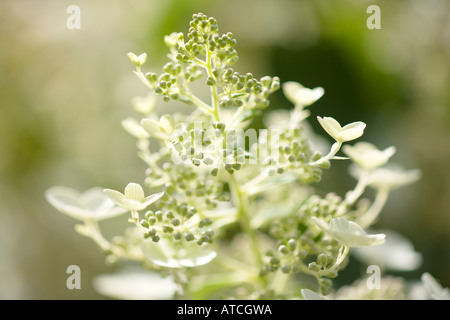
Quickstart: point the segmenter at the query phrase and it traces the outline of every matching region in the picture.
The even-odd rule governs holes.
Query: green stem
[[[142,259],[142,257],[126,250],[112,243],[105,239],[101,232],[97,221],[89,220],[85,221],[85,227],[89,229],[89,237],[105,252],[110,252],[114,255],[118,257],[125,257],[131,260],[138,261]]]
[[[91,239],[95,241],[100,247],[103,251],[108,251],[112,249],[112,245],[109,241],[105,239],[99,229],[98,222],[93,220],[87,220],[86,222],[85,220],[85,225],[88,229],[89,230]]]
[[[348,192],[347,193],[344,200],[342,201],[337,210],[337,214],[338,216],[342,215],[346,213],[346,208],[348,208],[354,204],[361,196],[364,192],[367,186],[368,181],[367,180],[368,176],[368,172],[365,170],[363,170],[361,175],[354,189]]]
[[[358,224],[363,228],[365,228],[369,226],[374,223],[376,219],[386,203],[388,198],[389,193],[389,189],[384,188],[380,188],[382,189],[379,189],[371,206],[365,213],[361,218],[361,219]]]
[[[324,270],[322,270],[316,273],[319,276],[321,276],[328,273],[329,271],[336,270],[342,263],[349,253],[350,247],[346,246],[342,246],[339,251],[339,253],[337,258],[335,262],[331,267]]]
[[[184,300],[185,299],[191,299],[191,294],[189,285],[187,280],[184,274],[181,273],[180,270],[176,269],[172,269],[172,274],[174,282],[178,284],[180,288],[181,294]]]
[[[213,108],[213,114],[215,121],[220,121],[219,108],[219,99],[217,91],[217,87],[214,83],[212,86],[211,84],[211,104]],[[207,48],[206,66],[205,67],[207,71],[208,77],[214,78],[214,76],[212,70],[212,64],[213,64],[210,50]]]
[[[241,189],[234,176],[230,174],[230,179],[229,184],[233,198],[238,209],[238,219],[244,232],[250,239],[251,247],[253,256],[256,261],[258,266],[258,271],[263,264],[263,260],[261,251],[258,242],[257,235],[255,231],[251,226],[250,205],[249,199],[246,193]],[[263,282],[264,286],[268,285],[267,284],[265,278],[260,278]]]
[[[333,144],[329,153],[325,156],[316,161],[308,164],[312,166],[317,166],[323,163],[332,159],[337,153],[340,149],[343,143],[342,141],[338,141]]]

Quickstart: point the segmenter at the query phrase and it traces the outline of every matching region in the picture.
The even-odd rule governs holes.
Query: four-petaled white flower
[[[299,83],[292,81],[287,81],[282,86],[283,92],[287,99],[291,101],[296,107],[301,108],[308,106],[312,104],[323,96],[325,90],[321,87],[318,87],[311,89],[305,87]]]
[[[178,287],[174,281],[169,277],[163,277],[156,272],[150,272],[147,270],[143,270],[129,267],[116,273],[97,275],[93,280],[93,284],[96,291],[103,295],[114,299],[129,300],[161,300],[172,299]]]
[[[348,124],[343,127],[335,119],[331,117],[322,117],[318,116],[317,118],[319,122],[325,131],[334,139],[339,143],[341,143],[359,138],[363,133],[366,126],[364,122],[359,121]]]
[[[350,247],[355,247],[370,246],[382,244],[385,240],[385,234],[376,234],[370,235],[365,232],[359,225],[354,222],[339,217],[331,219],[329,224],[320,219],[316,217],[312,217],[317,226],[330,236],[345,246]]]
[[[377,168],[371,171],[367,178],[368,185],[374,188],[379,190],[383,189],[388,191],[406,185],[413,183],[419,180],[421,176],[421,172],[419,169],[409,170],[406,171],[399,167],[391,165],[386,167]],[[350,174],[358,180],[362,173],[360,168],[353,166],[355,167],[350,167]]]
[[[394,154],[396,150],[394,146],[389,147],[382,151],[376,148],[373,144],[366,142],[358,142],[353,146],[345,145],[342,150],[350,157],[352,161],[361,167],[365,169],[370,170],[381,166],[387,163],[390,157]]]
[[[384,244],[377,246],[361,248],[355,248],[352,253],[356,255],[360,259],[367,265],[377,265],[385,269],[400,271],[411,271],[417,269],[422,262],[422,256],[419,252],[415,251],[412,243],[406,238],[400,234],[392,230],[387,230],[382,233],[386,233],[386,241]]]
[[[143,97],[138,96],[138,97],[133,98],[131,104],[132,102],[133,109],[137,112],[143,115],[147,115],[151,113],[152,113],[155,108],[156,104],[156,94],[150,92],[147,96]]]
[[[119,206],[133,212],[143,210],[156,201],[161,198],[164,194],[163,192],[155,194],[145,197],[144,192],[142,188],[139,184],[134,183],[130,183],[125,187],[124,194],[115,190],[109,189],[105,189],[104,192],[109,196],[111,200]]]
[[[174,47],[178,44],[178,33],[176,32],[174,32],[169,35],[167,35],[164,37],[164,41],[165,43],[169,48]]]
[[[115,217],[128,211],[120,207],[117,207],[113,201],[103,193],[103,189],[99,187],[95,187],[81,193],[71,188],[59,186],[55,186],[45,191],[45,196],[48,202],[61,212],[75,219],[83,221],[97,221]]]
[[[165,140],[169,139],[175,128],[175,123],[173,117],[170,115],[164,115],[160,118],[159,122],[155,120],[151,119],[144,119],[141,121],[141,125],[150,136],[158,139]]]
[[[216,252],[208,247],[199,246],[196,242],[185,242],[181,249],[176,243],[172,242],[165,238],[163,238],[157,243],[156,243],[149,239],[145,240],[141,243],[141,249],[146,259],[159,266],[170,268],[187,268],[199,266],[207,264],[215,258],[217,254]]]

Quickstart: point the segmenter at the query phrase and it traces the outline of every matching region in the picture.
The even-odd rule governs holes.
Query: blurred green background
[[[251,72],[256,76],[277,75],[284,81],[297,81],[308,87],[323,86],[325,96],[311,107],[311,122],[316,132],[323,133],[314,120],[317,115],[335,117],[341,124],[359,120],[368,124],[363,138],[384,149],[394,144],[398,150],[393,160],[409,169],[420,168],[424,176],[418,183],[393,192],[376,227],[393,229],[408,237],[425,260],[417,271],[396,273],[407,279],[419,279],[423,272],[428,271],[445,286],[450,286],[450,4],[448,0],[399,0],[395,1],[335,0],[217,0],[77,1],[0,1],[0,299],[92,299],[103,298],[92,289],[91,278],[111,270],[104,262],[104,256],[92,242],[73,231],[75,221],[59,213],[44,200],[44,192],[49,186],[62,185],[82,190],[97,186],[121,189],[130,181],[142,182],[144,166],[136,156],[134,141],[121,127],[120,121],[133,113],[130,102],[133,97],[146,94],[146,89],[132,73],[133,68],[126,56],[127,52],[148,52],[148,70],[159,71],[166,60],[163,36],[175,31],[186,32],[192,13],[202,12],[217,19],[222,32],[232,31],[238,42],[237,48],[240,59],[234,68],[242,73]],[[347,173],[348,162],[334,162],[330,168],[317,188],[342,195],[355,184]],[[80,265],[82,273],[82,290],[68,290],[66,268],[72,264]],[[75,3],[81,8],[81,29],[71,30],[66,27],[67,7]],[[372,3],[381,8],[381,30],[369,30],[365,23],[370,15],[365,12]],[[278,91],[271,100],[271,108],[289,108],[287,100]],[[156,111],[165,113],[173,107],[160,101]],[[353,281],[358,275],[343,271],[344,280]],[[114,230],[116,222],[105,222],[106,230]]]

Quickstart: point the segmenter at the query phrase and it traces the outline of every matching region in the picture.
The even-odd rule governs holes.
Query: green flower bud
[[[171,221],[172,225],[175,226],[179,226],[181,222],[180,221],[179,219],[175,218],[174,217]]]
[[[286,274],[290,273],[291,269],[291,266],[289,265],[284,265],[281,267],[281,271]]]
[[[297,244],[295,239],[290,239],[287,243],[288,247],[291,251],[295,250]]]
[[[289,252],[288,248],[284,245],[280,245],[278,249],[278,251],[285,255],[286,254]]]
[[[208,77],[206,83],[208,86],[212,86],[215,85],[216,82],[215,81],[213,77]]]
[[[175,232],[173,236],[175,240],[181,240],[182,236],[182,233],[180,232]]]
[[[213,168],[210,173],[212,176],[217,176],[218,174],[218,168]]]
[[[312,270],[310,271],[318,272],[320,270],[320,266],[315,262],[312,262],[308,264],[308,269]]]
[[[140,223],[144,228],[148,228],[149,226],[149,224],[147,220],[143,219],[140,221]]]
[[[147,211],[144,216],[145,216],[146,219],[150,219],[148,218],[153,217],[154,213],[153,211]]]
[[[275,256],[271,258],[269,262],[271,264],[269,265],[275,266],[279,266],[280,262],[280,260],[276,257]]]
[[[193,234],[189,233],[188,232],[185,236],[185,239],[188,241],[193,241],[195,239]]]
[[[327,256],[326,254],[322,253],[317,257],[317,262],[319,266],[324,267],[326,266],[328,261]]]

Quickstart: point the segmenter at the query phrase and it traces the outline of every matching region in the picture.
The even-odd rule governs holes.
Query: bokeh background
[[[312,116],[331,116],[343,123],[361,120],[368,125],[363,139],[383,148],[395,145],[398,151],[392,160],[409,169],[421,168],[423,176],[418,183],[393,192],[376,227],[393,229],[408,237],[424,259],[419,270],[395,274],[408,279],[419,279],[423,272],[429,272],[445,286],[450,286],[450,4],[448,0],[399,0],[395,1],[335,0],[215,0],[77,1],[0,1],[0,299],[102,299],[92,287],[91,278],[111,270],[104,262],[104,256],[94,244],[74,231],[75,221],[59,213],[44,200],[44,191],[52,185],[63,185],[82,190],[97,186],[121,189],[130,181],[142,182],[144,166],[136,156],[134,141],[120,126],[120,121],[133,113],[130,102],[133,97],[146,94],[146,89],[132,73],[133,68],[126,56],[127,52],[148,52],[147,69],[157,71],[166,62],[163,36],[175,31],[186,32],[192,13],[202,12],[217,19],[222,32],[233,32],[238,42],[237,49],[240,59],[234,68],[242,73],[251,72],[256,76],[277,75],[284,81],[297,81],[308,87],[323,86],[326,95],[311,107]],[[334,162],[332,168],[326,172],[318,188],[343,195],[355,183],[347,173],[347,162]],[[82,273],[82,290],[68,290],[66,267],[72,264],[80,265]],[[81,8],[81,29],[72,31],[66,27],[67,9],[73,3]],[[381,30],[369,30],[365,23],[370,15],[365,11],[373,3],[381,8]],[[278,91],[271,100],[271,108],[290,108],[288,101]],[[344,281],[353,281],[359,267],[352,267],[343,276]],[[162,113],[173,107],[160,101],[156,110]],[[113,232],[117,222],[104,222],[107,232]],[[314,129],[322,133],[315,121],[311,121]]]

